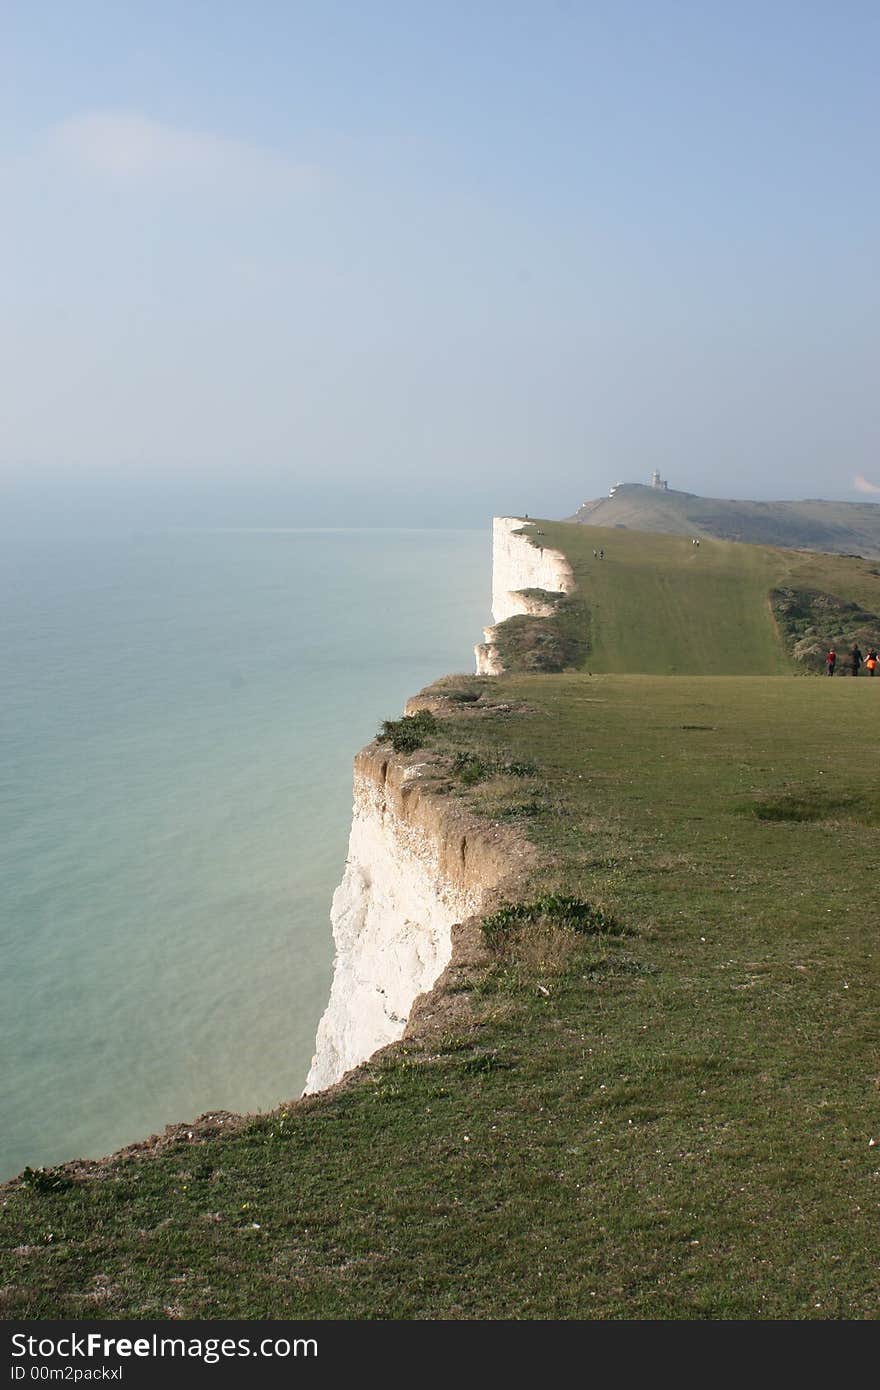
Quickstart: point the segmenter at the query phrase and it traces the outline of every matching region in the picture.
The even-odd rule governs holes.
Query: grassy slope
[[[577,596],[589,609],[591,650],[584,664],[590,671],[710,674],[774,674],[794,669],[778,633],[768,603],[769,590],[784,585],[828,591],[857,601],[872,611],[880,612],[880,578],[872,561],[704,539],[697,549],[688,538],[540,521],[544,544],[562,549],[572,562],[578,587]],[[605,548],[605,560],[593,559],[593,549]]]
[[[784,676],[668,676],[654,673],[514,677],[473,683],[514,708],[442,722],[438,751],[472,755],[486,768],[515,760],[535,774],[441,781],[438,794],[466,797],[481,814],[522,827],[544,851],[546,867],[523,892],[568,891],[600,905],[629,930],[623,938],[578,937],[548,920],[524,931],[470,978],[467,1012],[439,1036],[407,1042],[380,1054],[348,1087],[204,1140],[182,1137],[153,1157],[124,1156],[92,1175],[7,1189],[0,1212],[0,1304],[6,1316],[547,1317],[878,1317],[877,1239],[880,1210],[880,1081],[876,1051],[878,964],[873,875],[880,807],[872,756],[880,712],[880,680],[794,679]],[[737,573],[723,545],[671,564],[643,541],[626,569],[622,533],[609,532],[604,569],[572,552],[577,571],[589,568],[606,661],[638,660],[716,661],[694,637],[701,594],[712,594],[711,629],[727,649],[776,671],[785,666],[768,620],[746,611],[742,630],[723,626],[721,607],[764,592],[766,553],[751,551]],[[877,611],[877,577],[856,562],[787,555],[801,581],[848,592]]]

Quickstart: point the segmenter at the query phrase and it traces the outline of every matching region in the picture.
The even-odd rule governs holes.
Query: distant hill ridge
[[[857,503],[811,499],[796,501],[759,501],[705,498],[681,491],[638,484],[619,484],[609,496],[584,503],[569,520],[589,526],[622,527],[639,531],[691,536],[880,558],[880,505],[871,502]]]

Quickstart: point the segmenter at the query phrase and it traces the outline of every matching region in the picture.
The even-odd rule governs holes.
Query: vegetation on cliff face
[[[479,699],[448,703],[432,740],[438,790],[493,818],[527,799],[536,810],[512,817],[542,852],[543,868],[521,887],[522,912],[488,949],[475,943],[425,1008],[416,1034],[380,1054],[340,1089],[251,1119],[217,1116],[174,1132],[152,1153],[122,1155],[100,1167],[76,1166],[4,1189],[0,1217],[2,1311],[7,1317],[578,1318],[876,1318],[876,1235],[880,1188],[880,1105],[876,1059],[878,962],[870,870],[875,856],[873,741],[880,712],[880,682],[578,674],[445,683]],[[470,754],[497,768],[524,764],[526,776],[496,772],[468,787],[451,769]],[[601,929],[582,932],[568,917],[588,909]],[[766,814],[804,804],[817,816]]]
[[[585,662],[589,652],[589,608],[579,599],[555,596],[553,612],[545,616],[518,614],[496,626],[493,632],[493,643],[506,670],[557,673],[567,669],[577,669]],[[537,593],[543,591],[523,591]]]

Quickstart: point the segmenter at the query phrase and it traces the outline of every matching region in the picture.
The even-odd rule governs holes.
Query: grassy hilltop
[[[880,553],[880,504],[868,502],[854,503],[816,499],[792,501],[757,501],[708,498],[671,489],[657,489],[639,484],[619,484],[612,495],[584,503],[572,519],[587,526],[625,527],[644,532],[652,531],[691,536],[704,536],[743,542],[878,557]]]
[[[592,642],[581,672],[445,678],[434,690],[447,712],[424,727],[414,760],[434,759],[434,792],[527,836],[542,852],[541,866],[482,927],[483,945],[437,995],[435,1026],[380,1053],[339,1090],[250,1119],[219,1118],[176,1130],[155,1151],[33,1175],[3,1191],[0,1216],[0,1304],[6,1316],[389,1318],[876,1318],[880,1156],[875,868],[880,801],[873,756],[880,716],[880,679],[799,678],[767,599],[780,574],[770,553],[702,543],[698,557],[612,531],[600,566],[552,526],[540,522],[547,544],[565,544],[581,580]],[[790,556],[793,577],[876,611],[876,578],[857,562]],[[570,606],[560,620],[575,630],[586,612]]]

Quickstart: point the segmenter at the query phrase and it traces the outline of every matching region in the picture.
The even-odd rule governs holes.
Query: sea
[[[406,698],[444,672],[473,670],[473,647],[490,615],[490,525],[481,530],[357,530],[5,527],[0,557],[0,1181],[24,1169],[102,1155],[209,1110],[252,1112],[273,1107],[301,1093],[329,989],[333,952],[328,910],[344,866],[350,821],[352,758],[385,718],[399,716]]]

